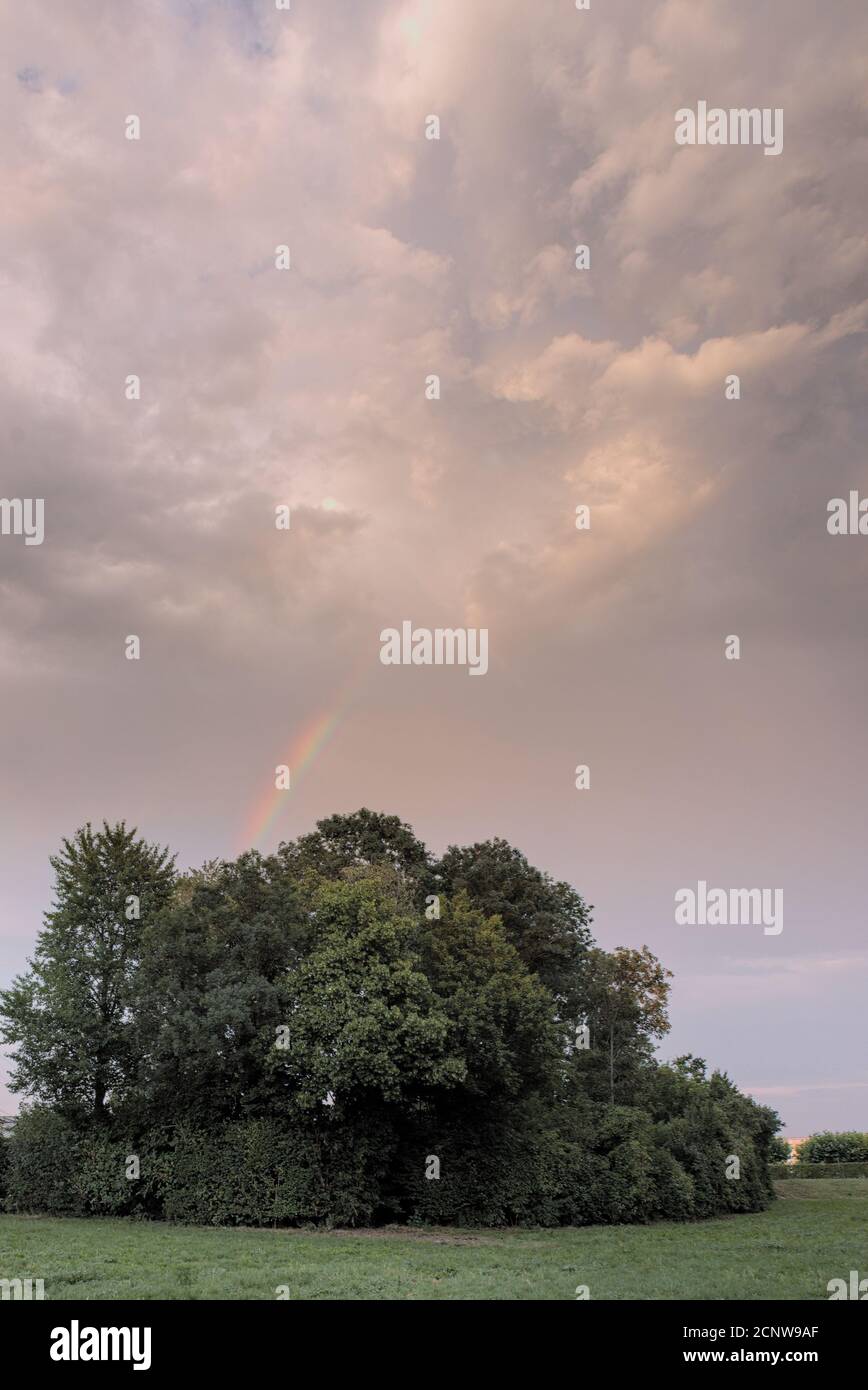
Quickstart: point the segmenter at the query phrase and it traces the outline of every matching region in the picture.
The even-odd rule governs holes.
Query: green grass
[[[854,1269],[868,1277],[868,1182],[859,1179],[780,1183],[780,1198],[768,1212],[687,1224],[554,1230],[464,1231],[445,1229],[333,1232],[209,1229],[123,1221],[0,1216],[0,1277],[44,1278],[46,1299],[274,1299],[279,1285],[288,1285],[292,1299],[495,1299],[544,1300],[573,1299],[577,1284],[589,1285],[591,1299],[828,1299],[827,1282]]]

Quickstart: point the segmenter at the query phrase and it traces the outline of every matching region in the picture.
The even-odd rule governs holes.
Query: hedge
[[[721,1120],[709,1134],[703,1108],[659,1123],[637,1107],[589,1105],[574,1112],[559,1132],[544,1122],[545,1112],[519,1111],[510,1119],[476,1106],[447,1120],[420,1111],[411,1123],[386,1115],[366,1117],[364,1129],[324,1116],[321,1123],[303,1130],[272,1118],[240,1121],[207,1131],[184,1125],[127,1140],[104,1129],[80,1132],[54,1113],[36,1110],[22,1114],[8,1143],[6,1209],[65,1215],[135,1216],[202,1225],[368,1225],[392,1221],[472,1226],[613,1224],[688,1219],[730,1212],[763,1210],[773,1193],[756,1138]],[[740,1180],[726,1178],[727,1161],[739,1154]],[[131,1158],[138,1159],[138,1178],[126,1177]]]
[[[841,1162],[824,1164],[814,1163],[776,1164],[771,1165],[769,1170],[774,1180],[809,1179],[819,1179],[868,1178],[868,1163],[847,1163]]]
[[[258,1120],[227,1125],[211,1133],[183,1127],[149,1136],[148,1140],[118,1139],[106,1133],[79,1134],[57,1115],[36,1111],[20,1117],[11,1143],[5,1209],[62,1215],[145,1216],[198,1225],[287,1225],[308,1222],[362,1225],[373,1219],[390,1150],[390,1135],[376,1129],[361,1142],[332,1125],[327,1134],[293,1132],[270,1121]],[[127,1178],[131,1159],[138,1159],[139,1178]]]
[[[800,1147],[798,1157],[799,1164],[813,1164],[868,1163],[868,1133],[854,1131],[846,1132],[837,1132],[825,1131],[810,1136]]]

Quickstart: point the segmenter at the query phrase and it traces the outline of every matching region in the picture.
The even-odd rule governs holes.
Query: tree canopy
[[[601,950],[590,935],[591,911],[578,890],[538,869],[502,838],[448,848],[439,861],[400,818],[365,809],[320,820],[315,830],[265,856],[253,851],[179,874],[169,853],[121,824],[80,828],[53,859],[55,894],[28,970],[0,995],[0,1036],[13,1047],[12,1084],[32,1108],[16,1126],[8,1163],[13,1200],[43,1209],[89,1209],[201,1214],[218,1208],[234,1220],[280,1210],[287,1219],[400,1219],[425,1213],[432,1219],[624,1220],[762,1205],[769,1194],[765,1163],[778,1118],[739,1094],[728,1079],[691,1056],[660,1066],[653,1050],[668,1029],[668,973],[648,948]],[[120,1153],[146,1152],[150,1177],[136,1193],[119,1173]],[[721,1159],[741,1143],[751,1181],[737,1191],[727,1186]],[[434,1189],[429,1180],[442,1157],[452,1185]],[[257,1196],[239,1188],[239,1167],[254,1174]]]
[[[29,971],[0,995],[0,1039],[17,1046],[11,1088],[71,1114],[82,1112],[101,1119],[111,1093],[123,1088],[137,1062],[131,1044],[133,995],[141,960],[144,921],[160,914],[170,898],[174,882],[174,862],[166,850],[148,844],[123,823],[111,827],[104,823],[100,831],[88,824],[62,843],[61,851],[50,860],[55,873],[55,902],[46,915]]]

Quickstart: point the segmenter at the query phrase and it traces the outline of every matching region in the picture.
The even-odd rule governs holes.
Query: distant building
[[[798,1161],[798,1155],[800,1147],[804,1144],[809,1136],[792,1138],[787,1137],[787,1141],[791,1147],[791,1153],[787,1163],[793,1164]]]
[[[16,1118],[12,1116],[0,1116],[0,1134],[6,1134],[11,1133]]]

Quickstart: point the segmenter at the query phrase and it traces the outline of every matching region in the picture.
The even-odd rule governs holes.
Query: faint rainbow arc
[[[255,848],[270,831],[287,805],[287,799],[299,785],[316,758],[330,740],[348,712],[360,696],[367,671],[366,666],[348,681],[330,707],[313,715],[293,738],[284,757],[276,760],[275,767],[285,764],[290,770],[290,789],[277,789],[273,770],[270,786],[257,802],[247,819],[239,849]]]

